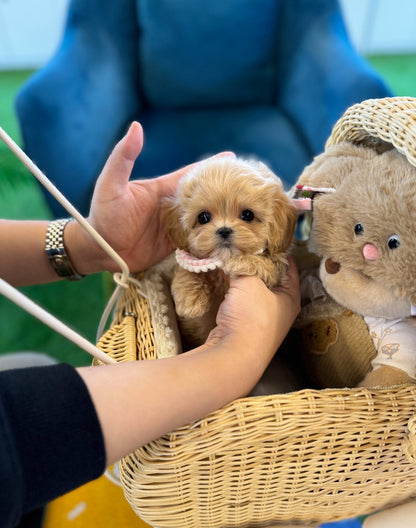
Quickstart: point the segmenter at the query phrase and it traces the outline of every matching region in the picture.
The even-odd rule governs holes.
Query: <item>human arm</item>
[[[99,233],[120,255],[128,265],[131,271],[140,271],[159,261],[171,251],[173,247],[161,222],[160,213],[160,203],[163,198],[174,190],[179,179],[190,167],[185,167],[174,172],[154,179],[129,181],[132,168],[143,144],[143,131],[138,123],[134,122],[126,135],[115,147],[97,181],[88,219],[91,224]],[[48,221],[22,221],[0,220],[0,247],[2,248],[0,260],[0,276],[15,286],[56,281],[58,277],[48,260],[45,251],[45,241]],[[66,251],[76,271],[83,275],[104,271],[120,271],[115,263],[77,222],[73,221],[65,227],[64,240]]]
[[[75,369],[65,364],[0,372],[0,489],[7,489],[8,501],[0,500],[0,519],[5,527],[16,525],[21,515],[99,476],[105,467],[153,439],[197,419],[250,392],[284,338],[299,310],[299,290],[296,270],[291,263],[288,285],[273,293],[256,277],[244,277],[231,280],[230,289],[219,310],[216,329],[212,332],[206,344],[193,351],[168,359],[132,362]]]
[[[80,368],[79,372],[88,387],[101,423],[106,447],[107,464],[111,463],[149,441],[201,417],[235,399],[247,395],[257,382],[286,335],[300,309],[298,280],[295,266],[291,261],[288,284],[272,292],[256,277],[242,277],[231,280],[230,289],[218,312],[216,328],[211,332],[206,344],[192,351],[172,358],[94,368]]]
[[[55,281],[58,277],[48,260],[45,250],[45,245],[46,233],[48,225],[48,221],[26,221],[6,220],[0,219],[0,246],[1,250],[0,265],[0,277],[16,286]]]

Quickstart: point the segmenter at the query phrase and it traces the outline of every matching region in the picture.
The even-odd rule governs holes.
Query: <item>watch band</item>
[[[65,249],[63,236],[65,227],[72,219],[71,217],[67,219],[62,219],[53,221],[49,224],[46,235],[46,244],[45,251],[54,269],[59,276],[69,280],[81,280],[84,276],[77,273],[69,259]]]

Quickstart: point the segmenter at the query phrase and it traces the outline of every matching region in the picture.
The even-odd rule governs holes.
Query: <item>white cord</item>
[[[97,331],[96,338],[96,342],[100,339],[104,332],[106,324],[113,308],[120,297],[122,293],[123,289],[125,289],[125,283],[123,282],[122,275],[118,273],[113,274],[113,278],[117,285],[105,308],[101,317]],[[136,289],[141,296],[147,299],[147,294],[143,291],[141,283],[133,277],[129,276],[128,282],[136,285]]]
[[[0,292],[9,299],[29,313],[33,315],[50,327],[60,333],[65,337],[96,358],[105,363],[117,363],[114,359],[110,357],[83,337],[67,326],[55,317],[35,303],[5,281],[0,278]]]
[[[104,310],[100,320],[96,335],[96,341],[98,341],[104,333],[106,324],[108,320],[113,308],[120,296],[124,287],[118,284],[111,296]]]
[[[117,290],[121,287],[127,288],[128,286],[130,272],[128,266],[124,261],[64,196],[50,181],[25,153],[0,126],[0,138],[37,179],[57,200],[69,213],[90,235],[99,245],[117,264],[121,270],[117,280],[118,286]],[[0,292],[21,307],[36,317],[56,331],[75,343],[81,348],[95,357],[106,363],[117,363],[95,346],[47,312],[10,285],[5,280],[0,279]]]
[[[130,273],[128,266],[124,261],[101,236],[53,184],[25,153],[8,135],[0,126],[0,138],[10,149],[16,156],[30,171],[38,180],[58,201],[69,213],[72,217],[76,219],[79,223],[111,258],[116,262],[122,271],[124,281],[126,282]]]

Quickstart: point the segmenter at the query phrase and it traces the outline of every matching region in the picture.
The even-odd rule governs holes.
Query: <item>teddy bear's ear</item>
[[[185,249],[187,245],[187,234],[182,226],[181,217],[181,209],[180,204],[176,201],[174,197],[168,197],[163,200],[161,211],[162,221],[166,228],[169,236],[176,247],[181,249]]]
[[[361,159],[372,159],[378,155],[376,151],[372,149],[356,145],[349,142],[343,142],[327,148],[323,153],[315,157],[311,164],[304,169],[298,180],[297,185],[302,185],[320,188],[338,188],[342,181],[348,174],[348,159],[351,163],[355,163]]]

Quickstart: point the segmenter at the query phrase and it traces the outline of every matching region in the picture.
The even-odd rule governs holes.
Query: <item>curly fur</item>
[[[258,275],[270,288],[282,282],[286,272],[286,256],[292,240],[297,218],[297,212],[284,192],[280,179],[262,163],[226,156],[209,159],[199,163],[184,176],[179,183],[176,194],[164,202],[164,220],[170,236],[177,248],[186,250],[198,258],[219,258],[224,264],[223,269],[197,274],[177,267],[172,283],[172,292],[184,340],[188,346],[195,346],[205,341],[209,332],[215,325],[216,313],[227,289],[227,275]],[[208,215],[202,220],[210,219],[205,223],[200,223],[201,214]],[[221,236],[225,229],[230,233],[226,236]]]

